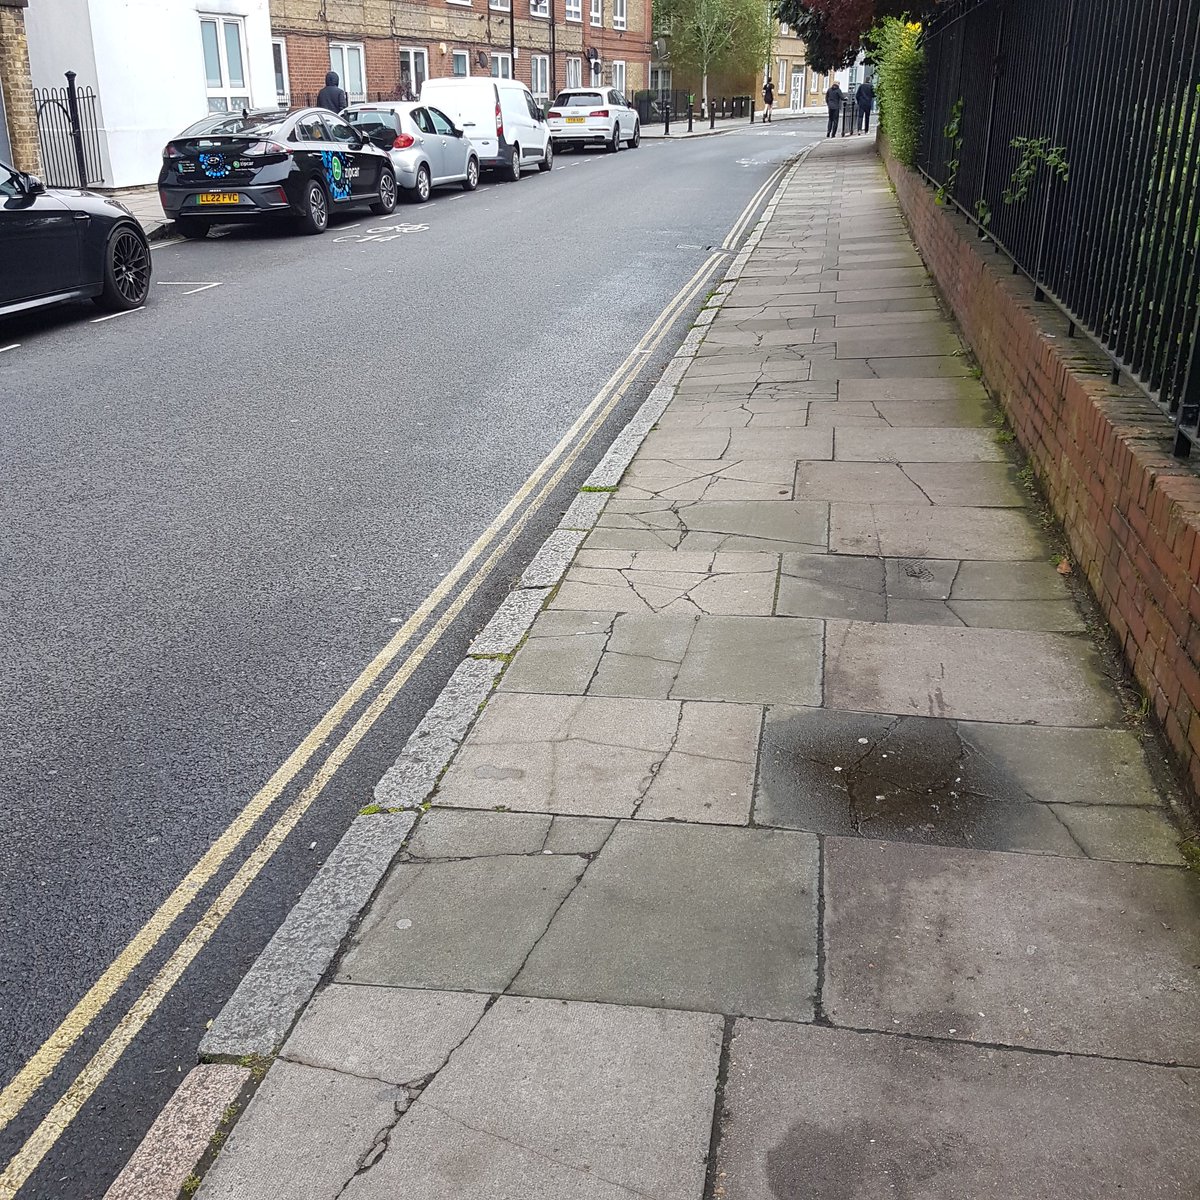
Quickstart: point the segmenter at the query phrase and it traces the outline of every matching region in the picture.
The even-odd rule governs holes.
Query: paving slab
[[[964,1200],[988,1196],[1014,1200],[1122,1200],[1129,1196],[1187,1197],[1200,1179],[1200,1148],[1185,1132],[1200,1123],[1200,1075],[1192,1071],[1074,1057],[1044,1055],[750,1020],[737,1022],[731,1045],[716,1176],[722,1200],[805,1197],[814,1200]]]
[[[1088,806],[1064,804],[1054,807],[1054,812],[1089,857],[1117,861],[1151,863],[1183,867],[1187,862],[1180,851],[1181,833],[1167,814],[1153,809],[1119,806]]]
[[[491,1200],[624,1200],[633,1195],[666,1200],[697,1200],[703,1189],[722,1032],[721,1019],[705,1014],[502,997],[407,1113],[378,1163],[349,1183],[344,1200],[390,1200],[401,1195],[440,1200],[487,1197]]]
[[[530,957],[511,989],[516,993],[803,1020],[812,1019],[816,966],[817,840],[808,834],[767,830],[702,828],[696,825],[621,823]]]
[[[983,396],[952,399],[926,399],[876,400],[871,403],[888,425],[900,428],[922,427],[941,428],[978,428],[988,423],[992,411],[990,403]],[[868,401],[844,399],[840,403],[865,403]]]
[[[812,554],[782,556],[776,613],[780,616],[805,617],[837,617],[860,621],[881,621],[886,619],[887,603],[884,587],[884,561],[876,558]]]
[[[1113,689],[1101,672],[1100,658],[1090,642],[1062,634],[1035,632],[829,621],[826,627],[825,703],[831,708],[1021,724],[1041,724],[1086,727],[1118,724],[1123,716]]]
[[[796,464],[794,494],[796,500],[823,500],[855,503],[868,496],[882,504],[891,502],[909,507],[928,504],[929,498],[900,465],[889,462],[816,462],[802,461]],[[848,428],[837,423],[837,435],[841,439],[849,432]]]
[[[843,400],[895,401],[971,400],[988,402],[987,394],[982,384],[974,378],[912,377],[907,378],[845,380],[838,384],[838,399]]]
[[[1047,559],[1048,547],[1025,511],[993,508],[977,508],[934,505],[923,507],[836,501],[830,507],[830,550],[835,553],[870,554],[901,558],[1022,560]]]
[[[338,1195],[369,1155],[376,1144],[395,1123],[409,1100],[406,1092],[390,1084],[276,1060],[196,1193],[203,1200],[273,1200],[283,1194],[294,1200],[325,1200]]]
[[[993,434],[981,429],[918,427],[904,427],[885,430],[849,428],[837,430],[835,459],[842,461],[917,463],[999,462],[1005,460],[1005,453],[997,444]],[[935,477],[938,472],[927,472]]]
[[[1192,873],[1174,868],[834,838],[825,843],[826,1012],[835,1025],[1128,1059],[1196,1065],[1200,1059],[1200,881]]]
[[[490,997],[477,993],[333,984],[315,996],[281,1051],[281,1058],[299,1064],[396,1085],[420,1086],[426,1078],[441,1069],[456,1046],[462,1042],[482,1017]]]
[[[548,815],[465,811],[438,808],[423,814],[407,849],[408,856],[420,859],[470,858],[496,854],[531,854],[540,852],[550,829],[551,819]]]
[[[335,978],[340,983],[497,992],[505,988],[563,900],[583,875],[586,859],[567,855],[508,856],[493,855],[482,858],[396,865],[378,892],[370,911],[351,938]]]

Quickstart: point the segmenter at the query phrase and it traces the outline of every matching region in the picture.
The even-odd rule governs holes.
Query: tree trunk
[[[704,107],[704,111],[708,111],[708,74],[706,69],[702,76],[702,102]]]

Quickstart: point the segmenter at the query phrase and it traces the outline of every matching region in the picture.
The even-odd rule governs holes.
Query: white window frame
[[[582,0],[565,0],[565,20],[569,22],[582,23]]]
[[[447,0],[448,3],[452,5],[464,7],[472,7],[472,0]]]
[[[652,66],[650,70],[650,92],[659,93],[671,91],[672,77],[671,67]]]
[[[490,56],[489,69],[492,78],[513,78],[512,70],[513,66],[511,56],[506,52],[502,53],[492,52]],[[501,69],[499,73],[492,69],[498,63]]]
[[[209,103],[209,111],[237,111],[242,107],[250,108],[251,94],[245,23],[242,17],[200,12],[198,16],[201,26],[201,62],[205,69],[206,93]],[[215,26],[219,69],[221,78],[219,87],[209,85],[203,47],[203,24],[211,24]],[[242,85],[232,86],[229,74],[226,44],[226,27],[231,25],[237,27],[241,53]],[[221,109],[213,108],[213,101],[221,101]],[[245,102],[234,107],[234,100]]]
[[[548,55],[535,53],[530,56],[531,85],[530,90],[534,97],[544,108],[550,98],[549,83],[550,60]]]
[[[275,50],[279,50],[280,66],[282,76],[283,86],[282,90],[276,87],[277,99],[282,106],[290,106],[290,80],[286,39],[281,37],[274,37],[272,41],[272,64],[274,69]]]
[[[603,23],[603,0],[590,0],[590,25],[594,27],[602,27]]]
[[[612,87],[624,95],[626,80],[626,60],[614,60],[611,64]]]
[[[566,90],[582,88],[582,59],[576,56],[566,58]]]
[[[337,40],[330,40],[329,45],[330,65],[329,69],[337,72],[339,76],[339,85],[347,94],[351,102],[362,102],[366,100],[368,89],[365,50],[363,43]],[[350,73],[347,65],[349,52],[356,50],[359,54],[362,89],[359,93],[350,89]],[[341,51],[343,63],[341,70],[333,63],[333,53],[335,49]]]
[[[627,0],[612,0],[612,26],[614,30],[625,30],[627,27]]]
[[[453,50],[451,56],[452,60],[451,67],[451,77],[470,77],[471,71],[470,52],[466,50]],[[460,57],[463,59],[466,69],[461,76],[457,74],[454,69],[454,61]]]
[[[784,58],[776,58],[777,75],[776,92],[777,97],[785,93],[787,81],[788,61]]]
[[[423,81],[429,78],[429,69],[428,52],[424,47],[414,46],[401,46],[396,49],[398,70],[407,62],[410,68],[410,85],[415,81],[416,75],[415,67],[417,58],[422,60],[424,67]],[[415,97],[419,96],[420,90],[420,84],[415,87],[409,87]]]
[[[549,6],[550,0],[529,0],[529,13],[531,18],[548,20],[550,15]]]
[[[490,10],[507,12],[511,11],[512,5],[512,0],[488,0],[488,6]]]

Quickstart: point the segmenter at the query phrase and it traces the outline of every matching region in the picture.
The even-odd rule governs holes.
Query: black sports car
[[[144,231],[128,209],[116,201],[85,191],[47,190],[41,181],[0,162],[0,316],[72,299],[93,298],[100,306],[118,311],[140,307],[145,301],[150,287],[151,257]]]
[[[324,232],[332,209],[366,203],[378,216],[392,213],[396,202],[396,181],[389,157],[329,110],[305,108],[240,114],[216,113],[186,129],[165,146],[159,184],[162,206],[186,237],[204,237],[212,224],[257,220],[279,214],[292,214],[306,233]]]

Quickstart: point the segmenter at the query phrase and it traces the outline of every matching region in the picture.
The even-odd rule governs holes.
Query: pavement
[[[99,1200],[192,1066],[201,1037],[325,863],[382,871],[397,848],[358,816],[468,649],[658,380],[761,209],[776,177],[809,136],[801,123],[773,131],[747,125],[719,139],[566,156],[515,183],[486,179],[474,194],[450,187],[381,221],[363,210],[336,216],[324,237],[300,237],[280,228],[219,228],[207,240],[156,245],[152,293],[145,308],[113,318],[88,303],[43,310],[0,322],[5,434],[0,440],[0,602],[5,628],[0,658],[0,1009],[0,1199],[21,1178],[21,1200]],[[348,829],[366,826],[360,847],[329,860]]]
[[[539,560],[559,566],[527,578],[456,674],[485,677],[445,699],[443,750],[425,755],[416,736],[389,774],[423,787],[379,792],[409,809],[370,818],[398,822],[407,841],[302,1013],[275,1028],[272,1062],[198,1190],[202,1200],[398,1196],[702,1200],[1001,1197],[1011,1200],[1196,1195],[1200,1175],[1200,883],[1181,857],[1170,785],[1074,592],[1006,446],[987,395],[915,252],[868,138],[819,146],[785,183],[620,447],[602,462]]]
[[[157,185],[149,185],[145,187],[130,189],[111,194],[113,198],[125,205],[137,219],[151,242],[161,241],[173,235],[174,223],[167,218],[161,204]]]

